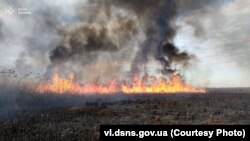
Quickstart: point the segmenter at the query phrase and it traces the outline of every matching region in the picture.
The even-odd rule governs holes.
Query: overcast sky
[[[178,28],[174,41],[174,42],[181,50],[186,51],[196,56],[196,60],[191,68],[184,72],[186,78],[190,83],[201,86],[220,87],[249,87],[250,69],[250,0],[225,0],[215,5],[211,5],[199,10],[194,11],[188,14],[181,14],[175,19],[174,23]],[[54,38],[54,34],[53,29],[45,30],[36,29],[40,19],[39,18],[40,10],[44,10],[45,6],[56,7],[54,10],[61,13],[59,17],[61,21],[64,21],[69,24],[75,15],[73,8],[75,1],[67,0],[56,0],[52,2],[49,0],[44,0],[39,2],[30,0],[0,0],[0,69],[9,68],[15,68],[17,64],[16,62],[20,57],[27,59],[22,59],[24,65],[27,64],[31,66],[28,71],[45,71],[46,67],[45,65],[40,65],[50,61],[42,58],[38,61],[34,61],[30,58],[26,57],[25,51],[30,44],[25,41],[30,40],[34,40],[34,46],[42,48],[51,44],[50,40]],[[23,10],[31,14],[23,15],[18,14],[17,8],[24,8]],[[11,8],[14,8],[15,13],[11,14]],[[48,59],[48,54],[44,54]],[[39,36],[39,40],[35,39]]]

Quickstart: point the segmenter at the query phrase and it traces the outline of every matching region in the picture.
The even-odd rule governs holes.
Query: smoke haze
[[[26,7],[31,11],[31,15],[9,15],[2,11],[0,19],[0,59],[5,60],[0,64],[4,67],[12,67],[21,72],[42,72],[46,77],[50,77],[56,66],[61,76],[67,77],[70,72],[74,72],[78,81],[85,82],[90,81],[101,82],[105,82],[115,77],[121,80],[126,80],[136,73],[140,74],[147,72],[154,75],[168,77],[174,74],[180,74],[188,81],[194,84],[204,86],[238,86],[246,83],[245,76],[249,76],[248,69],[244,66],[249,66],[248,57],[249,42],[247,40],[249,33],[249,23],[246,18],[250,15],[250,11],[248,8],[249,2],[241,0],[237,1],[229,0],[222,1],[204,0],[189,0],[185,1],[177,0],[160,0],[156,1],[148,0],[137,1],[133,0],[92,0],[76,1],[65,0],[62,2],[58,0],[52,2],[48,0],[43,0],[36,2],[29,0],[23,1],[14,0],[10,1],[1,1],[0,4],[3,11],[7,6],[22,7]],[[224,79],[235,72],[236,82],[225,84]],[[227,67],[223,72],[217,60],[221,60],[220,63]],[[217,78],[221,74],[225,75],[225,78]]]

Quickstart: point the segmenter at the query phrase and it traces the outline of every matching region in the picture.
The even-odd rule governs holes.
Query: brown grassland
[[[34,108],[23,108],[15,111],[21,113],[17,115],[5,115],[0,121],[0,140],[7,141],[15,140],[19,141],[38,140],[78,140],[89,141],[99,140],[99,125],[108,124],[161,124],[165,125],[186,124],[206,124],[250,124],[250,96],[249,89],[208,89],[208,93],[202,94],[148,95],[139,94],[130,96],[122,95],[100,96],[89,98],[85,96],[76,96],[78,101],[72,101],[67,104],[64,100],[72,97],[63,96],[53,97],[52,95],[48,96],[40,96],[34,95],[30,98],[26,99],[26,103],[32,103],[31,105],[38,105],[40,101],[40,106],[30,106]],[[63,102],[65,104],[60,105],[45,106],[58,100]],[[81,101],[80,99],[85,99],[83,104],[71,104]],[[30,107],[28,106],[20,106],[26,104],[19,104],[18,107]],[[47,100],[51,102],[49,103],[43,102]],[[7,104],[2,102],[1,104]],[[30,101],[35,101],[34,103]]]

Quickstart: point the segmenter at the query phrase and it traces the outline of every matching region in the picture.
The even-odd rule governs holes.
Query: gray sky
[[[222,87],[249,87],[250,69],[250,15],[250,0],[240,0],[230,1],[225,0],[215,5],[206,6],[206,7],[192,12],[188,14],[181,14],[175,19],[174,23],[178,29],[174,41],[179,48],[195,55],[196,55],[196,61],[194,61],[192,66],[182,73],[184,74],[187,81],[195,85],[201,86]],[[33,2],[32,0],[14,1],[0,0],[0,68],[16,68],[16,59],[22,58],[22,62],[24,66],[29,66],[28,72],[33,71],[39,71],[44,72],[49,62],[49,48],[45,48],[56,43],[51,39],[56,39],[54,30],[40,30],[37,25],[41,26],[39,14],[46,6],[51,7],[55,7],[55,12],[60,12],[59,16],[52,15],[51,18],[58,18],[66,23],[71,23],[71,18],[75,16],[74,5],[75,1],[67,0],[58,0],[51,2],[51,0],[43,0],[43,2]],[[28,54],[27,49],[30,44],[27,40],[34,40],[39,37],[39,40],[34,41],[34,46],[41,48],[44,57],[38,60],[35,55],[32,57],[25,55]],[[31,13],[27,15],[21,15],[17,14],[17,8],[23,8]],[[14,7],[15,13],[11,15],[9,9]],[[25,70],[24,68],[20,68],[21,71]]]
[[[177,24],[180,28],[175,39],[177,46],[181,47],[185,50],[188,50],[195,53],[199,62],[198,63],[196,69],[192,70],[189,75],[188,80],[197,83],[206,83],[210,86],[250,86],[249,80],[250,76],[250,65],[249,61],[250,49],[250,19],[249,21],[250,13],[250,1],[244,0],[236,0],[224,4],[218,7],[208,7],[203,11],[198,11],[191,14],[189,16],[181,17],[177,20]]]

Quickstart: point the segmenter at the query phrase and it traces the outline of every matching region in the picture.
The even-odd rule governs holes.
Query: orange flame
[[[138,75],[134,75],[134,79],[132,84],[126,83],[119,83],[115,80],[110,81],[108,84],[101,84],[92,82],[84,84],[82,84],[75,82],[74,78],[74,74],[72,72],[69,76],[69,79],[65,79],[61,78],[57,72],[56,70],[55,72],[52,80],[48,82],[41,82],[36,89],[37,92],[42,93],[56,93],[63,94],[67,93],[76,94],[106,94],[123,93],[128,94],[145,93],[149,94],[158,93],[178,93],[182,92],[189,93],[205,93],[205,90],[193,88],[192,86],[187,84],[181,80],[180,76],[176,75],[172,77],[170,82],[169,82],[164,78],[157,79],[156,77],[150,76],[150,77],[146,74],[144,75],[142,79],[140,79]]]

